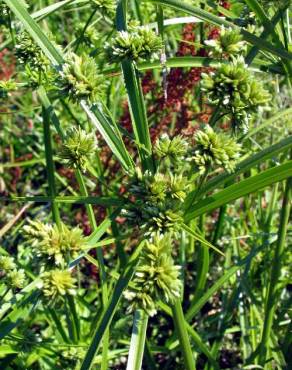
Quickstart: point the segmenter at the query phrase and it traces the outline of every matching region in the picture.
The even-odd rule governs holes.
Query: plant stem
[[[280,223],[278,233],[278,237],[271,270],[270,281],[268,286],[266,299],[264,324],[263,329],[261,341],[259,347],[260,347],[259,362],[260,366],[264,366],[266,360],[272,328],[277,302],[277,297],[279,288],[278,283],[280,277],[281,271],[281,264],[283,256],[285,244],[285,240],[290,212],[291,204],[290,202],[292,185],[292,178],[289,178],[286,182],[286,187],[283,200],[280,218]]]
[[[188,370],[194,370],[196,369],[192,351],[189,339],[185,322],[185,319],[180,300],[177,300],[173,306],[171,306],[174,324],[175,328],[180,344],[181,349],[184,359],[185,365],[185,369]]]
[[[126,370],[140,370],[142,365],[145,342],[148,320],[148,316],[144,310],[136,310],[134,315],[134,319],[132,333],[128,359],[127,366]]]
[[[54,199],[57,194],[56,193],[55,180],[54,175],[55,169],[53,159],[51,136],[49,116],[48,110],[43,106],[42,111],[43,120],[44,140],[45,149],[46,165],[50,197],[52,197],[51,203],[53,219],[56,223],[59,228],[61,224],[61,220],[58,206]]]

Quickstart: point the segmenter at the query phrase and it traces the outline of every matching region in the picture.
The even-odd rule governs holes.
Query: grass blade
[[[283,164],[267,170],[261,173],[244,180],[239,183],[229,186],[223,190],[200,201],[194,205],[190,211],[185,214],[185,221],[187,222],[205,213],[220,207],[223,205],[249,194],[261,189],[274,183],[284,180],[292,175],[292,161],[289,161]]]

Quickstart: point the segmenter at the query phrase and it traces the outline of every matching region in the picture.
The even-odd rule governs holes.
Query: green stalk
[[[133,324],[131,340],[127,365],[127,370],[140,370],[142,365],[144,349],[148,321],[148,317],[147,313],[143,310],[136,310],[134,316],[134,320]]]
[[[46,165],[48,181],[49,189],[49,194],[51,198],[51,203],[53,219],[56,223],[59,228],[61,224],[61,220],[58,205],[54,199],[56,196],[55,178],[54,175],[55,169],[53,160],[53,156],[51,139],[51,135],[49,118],[49,114],[46,108],[43,105],[42,111],[43,121],[44,141],[45,149]]]
[[[264,324],[262,334],[260,345],[259,363],[262,367],[265,365],[273,323],[277,302],[278,292],[280,288],[278,284],[281,272],[281,266],[285,245],[285,241],[287,229],[291,206],[291,201],[290,203],[292,184],[292,178],[288,178],[286,182],[286,187],[283,200],[280,218],[280,223],[278,231],[278,237],[271,270],[270,281],[268,286],[266,299]]]
[[[180,344],[181,351],[184,358],[185,369],[188,370],[194,370],[196,369],[193,355],[188,335],[186,326],[185,319],[180,300],[177,300],[173,306],[171,306],[174,324],[175,328]]]
[[[108,300],[108,292],[106,280],[106,275],[103,255],[102,250],[99,246],[96,250],[97,259],[99,264],[100,277],[101,281],[102,299],[103,307],[106,307]],[[107,365],[108,361],[107,359],[108,355],[109,339],[109,330],[107,329],[104,334],[103,342],[102,357],[102,370],[107,369]],[[87,189],[81,172],[78,168],[75,172],[82,196],[88,196]],[[92,230],[93,232],[97,227],[97,226],[93,208],[91,204],[86,204],[86,208]]]

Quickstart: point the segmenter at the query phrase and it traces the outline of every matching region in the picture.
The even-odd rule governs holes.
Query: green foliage
[[[129,60],[136,61],[152,59],[156,58],[162,50],[163,46],[161,37],[157,36],[154,31],[149,28],[145,26],[130,26],[127,31],[120,31],[110,42],[106,44],[105,49],[108,60],[112,63],[120,62],[124,60]]]
[[[288,3],[251,0],[207,1],[181,0],[130,1],[99,0],[31,1],[25,7],[22,0],[1,0],[0,103],[0,193],[3,204],[0,213],[0,369],[111,369],[172,368],[216,370],[222,368],[287,368],[289,359],[289,325],[284,308],[289,306],[289,246],[291,237],[288,227],[291,183],[287,181],[285,194],[282,181],[292,176],[291,163],[288,159],[292,141],[290,135],[291,104],[289,44],[291,40]],[[247,130],[247,124],[252,128],[247,134],[235,136],[234,131]],[[133,325],[131,341],[129,337],[132,311]],[[158,314],[148,322],[148,316]]]
[[[97,66],[93,58],[86,55],[79,56],[71,52],[66,55],[66,61],[61,70],[60,73],[61,80],[57,81],[60,88],[63,94],[68,96],[70,100],[76,103],[82,100],[86,100],[91,103],[94,103],[101,99],[104,93],[103,89],[104,79],[98,72]]]
[[[66,141],[62,145],[58,154],[58,155],[69,168],[77,168],[85,171],[87,165],[90,161],[95,153],[96,149],[96,136],[92,133],[87,133],[79,127],[78,128],[72,127],[66,133]]]

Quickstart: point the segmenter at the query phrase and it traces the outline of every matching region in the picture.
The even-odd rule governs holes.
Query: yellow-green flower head
[[[183,221],[182,212],[182,205],[185,198],[187,189],[189,185],[187,179],[181,175],[167,175],[157,172],[155,175],[148,171],[143,174],[138,169],[131,179],[128,189],[130,196],[135,196],[135,201],[127,204],[122,212],[129,222],[139,226],[146,236],[155,233],[165,234],[171,232],[175,233],[179,230],[180,226]]]
[[[95,27],[91,26],[85,28],[85,25],[84,23],[81,23],[78,27],[76,31],[76,36],[80,41],[82,43],[89,47],[95,47],[97,44],[100,38],[100,34],[98,32]],[[85,33],[84,30],[84,28],[85,29]]]
[[[187,152],[188,148],[188,144],[186,140],[182,136],[178,135],[170,139],[167,134],[163,134],[156,142],[154,148],[154,152],[158,159],[168,159],[174,164],[176,164],[184,158]]]
[[[87,243],[82,231],[82,230],[77,227],[70,229],[62,223],[60,229],[56,225],[44,224],[39,221],[28,221],[31,223],[23,228],[27,238],[34,250],[37,257],[43,259],[44,263],[50,262],[59,266],[63,266],[72,259],[76,258],[83,250]]]
[[[23,269],[19,269],[19,270],[14,269],[14,270],[9,271],[6,276],[6,285],[12,289],[22,289],[25,285],[25,273]]]
[[[49,64],[49,62],[47,58],[44,54],[41,49],[34,41],[26,31],[22,31],[24,32],[19,33],[16,38],[15,53],[18,62],[22,64],[28,64],[31,68],[35,68],[39,71],[44,71]]]
[[[233,138],[225,134],[221,133],[216,133],[213,128],[208,125],[202,130],[196,132],[194,136],[195,140],[195,149],[193,159],[195,163],[199,169],[200,173],[204,173],[208,168],[213,167],[222,167],[229,172],[232,172],[234,169],[237,161],[240,156],[241,149],[241,145],[236,142]]]
[[[12,91],[16,90],[17,88],[15,81],[11,80],[3,80],[1,81],[0,82],[0,99],[5,99],[9,96],[10,96]]]
[[[71,295],[75,295],[77,289],[75,285],[76,279],[73,278],[70,271],[64,270],[60,270],[56,269],[43,273],[41,277],[42,283],[40,287],[42,290],[45,297],[54,302],[59,296]]]
[[[147,241],[143,250],[141,258],[131,285],[125,293],[125,297],[130,301],[129,312],[139,308],[144,310],[152,317],[156,312],[156,304],[158,300],[162,300],[168,303],[172,303],[180,297],[182,286],[181,281],[179,277],[180,273],[180,266],[176,266],[171,256],[171,242],[169,236],[161,237],[157,235],[151,241]]]
[[[90,0],[90,2],[94,4],[100,12],[104,15],[110,16],[114,15],[117,5],[117,4],[116,0]]]
[[[66,61],[60,73],[61,81],[57,81],[63,93],[67,95],[73,102],[77,102],[81,100],[86,100],[90,103],[98,102],[103,97],[104,81],[103,76],[99,75],[96,63],[95,63],[94,59],[86,55],[79,56],[72,52],[71,52],[66,55]]]
[[[256,80],[249,70],[242,57],[233,58],[231,62],[226,64],[221,64],[216,71],[209,74],[202,73],[201,89],[206,92],[210,103],[216,105],[221,104],[226,113],[231,115],[234,123],[245,128],[248,119],[251,113],[256,111],[258,107],[264,105],[269,101],[271,97],[267,90],[265,90],[262,83]],[[242,117],[242,121],[240,121],[240,117]]]
[[[111,63],[120,62],[124,60],[130,60],[134,61],[152,59],[156,57],[161,51],[163,47],[163,43],[161,37],[157,36],[153,30],[148,27],[144,26],[137,27],[129,27],[129,31],[121,31],[113,38],[111,42],[106,44],[105,49],[108,58]]]
[[[79,127],[77,128],[73,127],[68,130],[66,134],[66,140],[59,151],[58,155],[64,162],[68,167],[72,168],[85,169],[87,164],[95,153],[96,147],[97,142],[94,133],[88,133],[84,130]]]
[[[2,272],[6,273],[16,268],[16,265],[14,261],[14,258],[9,256],[5,256],[1,255],[0,258],[0,272]]]
[[[227,57],[241,55],[246,53],[247,46],[246,42],[242,38],[240,33],[240,29],[226,28],[222,25],[220,35],[218,39],[206,40],[205,43],[210,49],[210,54],[216,57]]]

